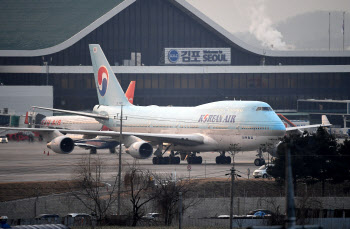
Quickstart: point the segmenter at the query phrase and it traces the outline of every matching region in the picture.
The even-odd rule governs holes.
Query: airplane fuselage
[[[102,128],[102,124],[97,121],[93,118],[75,115],[72,116],[48,116],[41,120],[40,124],[41,128],[45,128],[66,129],[87,130],[94,130],[98,131]]]
[[[267,103],[255,101],[221,101],[206,104],[195,107],[182,107],[134,106],[123,106],[123,131],[128,132],[151,133],[174,134],[195,134],[202,135],[204,139],[204,144],[194,146],[174,145],[172,150],[185,151],[196,151],[200,152],[213,151],[231,151],[234,145],[241,151],[245,151],[256,150],[264,144],[276,144],[285,133],[285,127],[280,119]],[[120,120],[121,106],[101,106],[95,106],[93,112],[109,116],[108,120],[100,121],[114,131],[120,131]]]

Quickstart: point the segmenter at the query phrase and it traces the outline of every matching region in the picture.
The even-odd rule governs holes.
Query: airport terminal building
[[[219,100],[258,100],[267,102],[276,110],[296,110],[298,99],[323,99],[350,100],[350,51],[276,51],[259,49],[246,44],[225,30],[184,0],[105,0],[102,5],[99,1],[76,0],[62,1],[53,1],[39,0],[34,2],[22,0],[10,1],[0,1],[0,30],[0,82],[4,85],[53,85],[53,107],[58,108],[80,110],[89,110],[98,102],[93,77],[88,44],[100,44],[116,75],[124,90],[132,80],[136,80],[134,104],[143,105],[155,105],[192,106]]]

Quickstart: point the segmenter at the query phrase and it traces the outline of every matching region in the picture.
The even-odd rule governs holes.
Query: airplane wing
[[[322,124],[318,124],[302,126],[294,127],[290,127],[286,128],[286,132],[289,133],[287,132],[300,131],[306,129],[312,128],[325,127],[333,126],[332,125],[329,121],[326,115],[322,115]]]
[[[98,114],[83,112],[81,112],[66,110],[59,109],[49,108],[35,106],[31,106],[34,108],[45,110],[47,110],[59,112],[72,114],[84,116],[93,118],[104,119],[109,119],[109,117],[107,116],[102,115]]]
[[[123,132],[123,136],[135,136],[147,141],[159,143],[171,143],[181,145],[185,145],[190,146],[204,144],[204,137],[199,134],[173,134],[151,133],[145,133],[127,132]],[[4,127],[0,127],[0,130],[7,130],[28,131],[43,132],[58,131],[64,134],[80,134],[87,135],[108,136],[112,137],[117,140],[121,133],[113,131],[102,131],[80,130],[56,129],[34,128],[26,128]]]
[[[332,124],[326,124],[328,125],[320,124],[316,124],[314,125],[299,126],[297,127],[290,127],[286,128],[286,132],[298,130],[302,130],[311,128],[326,127],[332,126]]]

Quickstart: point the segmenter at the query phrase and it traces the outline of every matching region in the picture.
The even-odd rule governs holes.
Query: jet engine
[[[267,149],[267,151],[271,156],[276,157],[277,157],[277,152],[280,146],[281,147],[282,145],[282,141],[278,142],[275,146],[275,147]]]
[[[153,149],[152,145],[144,141],[138,141],[134,143],[131,146],[125,150],[125,151],[133,157],[139,159],[146,159],[150,157],[153,153]]]
[[[71,138],[64,136],[60,136],[55,138],[51,141],[47,145],[48,148],[53,150],[55,153],[64,154],[68,154],[72,152],[74,148],[74,142]]]

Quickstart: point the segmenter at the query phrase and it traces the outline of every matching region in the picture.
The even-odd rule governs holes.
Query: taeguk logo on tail
[[[107,69],[105,66],[101,66],[98,71],[98,90],[101,96],[104,96],[106,93],[108,85],[109,79],[109,77]]]
[[[179,54],[177,50],[172,49],[172,51],[171,49],[168,53],[168,60],[173,63],[177,62],[179,58]]]

